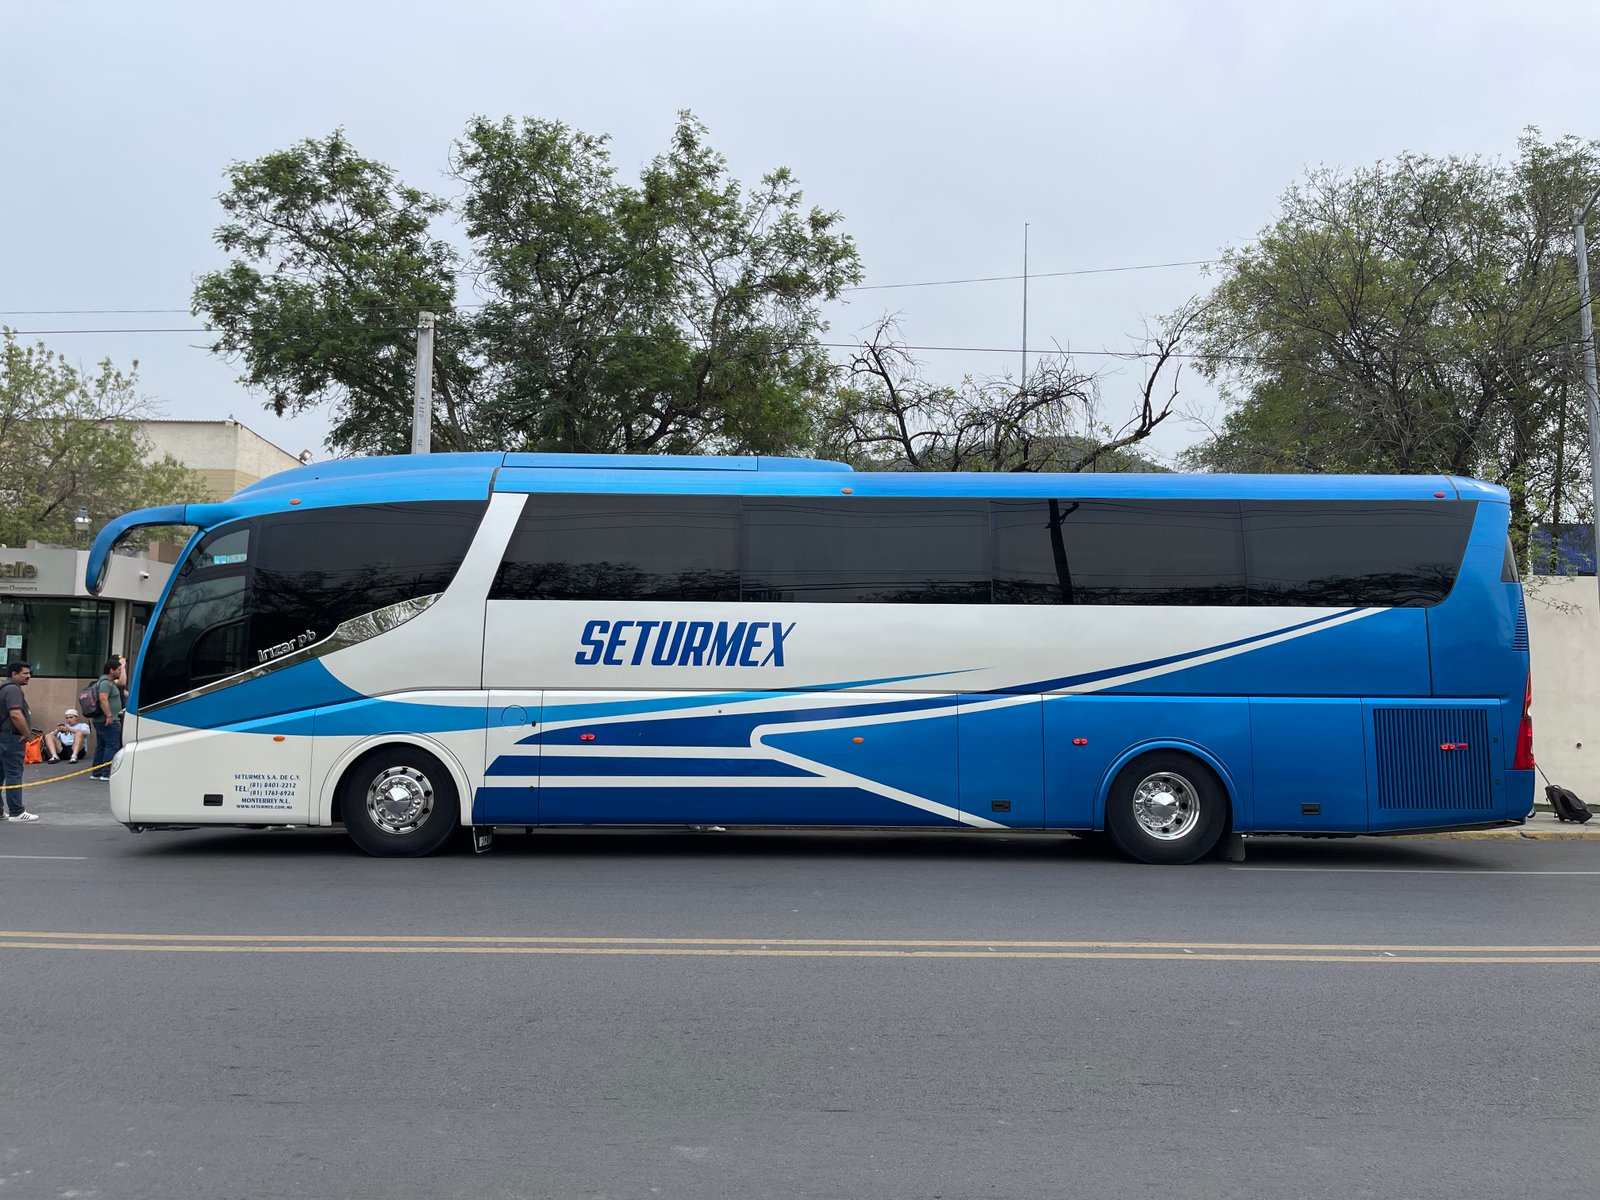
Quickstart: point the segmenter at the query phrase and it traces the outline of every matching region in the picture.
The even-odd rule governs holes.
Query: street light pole
[[[1597,586],[1600,586],[1600,393],[1597,389],[1596,354],[1592,320],[1585,231],[1586,219],[1600,197],[1599,187],[1575,219],[1574,230],[1580,300],[1580,328],[1583,345],[1586,405],[1592,488],[1591,555],[1596,567]]]

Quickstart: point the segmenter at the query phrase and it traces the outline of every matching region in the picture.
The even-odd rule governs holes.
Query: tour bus
[[[1253,834],[1350,835],[1517,825],[1530,813],[1534,786],[1527,627],[1501,487],[1452,477],[861,473],[833,462],[769,458],[479,453],[337,460],[272,475],[222,502],[144,509],[110,523],[88,555],[87,586],[96,592],[118,540],[137,526],[194,527],[135,663],[122,750],[111,767],[110,809],[131,830],[340,825],[372,855],[427,855],[464,829],[482,850],[499,827],[813,827],[1103,834],[1130,857],[1150,863],[1191,863]]]

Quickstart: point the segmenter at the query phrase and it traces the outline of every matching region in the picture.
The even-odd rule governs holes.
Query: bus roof
[[[86,586],[97,595],[113,547],[124,534],[140,526],[183,525],[210,528],[236,519],[291,509],[424,500],[482,500],[494,493],[581,493],[918,497],[1119,498],[1221,500],[1274,499],[1468,499],[1508,503],[1507,490],[1492,484],[1453,476],[1249,475],[1153,473],[964,473],[856,472],[843,463],[782,457],[556,454],[483,452],[335,459],[271,475],[216,503],[163,506],[127,514],[107,524],[94,539],[86,566]]]
[[[1171,498],[1198,499],[1406,499],[1453,498],[1507,501],[1505,489],[1475,480],[1441,475],[1250,475],[1150,473],[966,473],[856,472],[843,463],[780,457],[491,453],[359,458],[329,461],[276,474],[241,490],[223,504],[241,513],[273,511],[288,498],[301,498],[308,506],[407,499],[471,499],[497,492],[607,492],[689,494],[826,495],[850,488],[851,494],[881,496]]]

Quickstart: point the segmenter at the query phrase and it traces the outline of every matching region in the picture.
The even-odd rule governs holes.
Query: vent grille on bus
[[[1529,650],[1529,639],[1527,617],[1523,598],[1519,596],[1517,602],[1517,609],[1515,627],[1512,647],[1514,651],[1525,652]]]
[[[1378,771],[1378,806],[1379,810],[1487,811],[1492,808],[1487,712],[1483,709],[1403,708],[1374,709],[1375,743]]]

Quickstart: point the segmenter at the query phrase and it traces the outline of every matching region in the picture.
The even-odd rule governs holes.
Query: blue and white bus
[[[1532,809],[1528,637],[1503,488],[1460,478],[1402,477],[857,473],[837,463],[776,458],[640,457],[496,453],[340,460],[274,475],[221,502],[140,510],[109,524],[91,548],[87,583],[95,591],[117,539],[139,525],[195,526],[135,665],[123,747],[111,772],[111,811],[131,829],[342,825],[361,848],[376,855],[426,855],[466,828],[483,849],[497,827],[624,826],[831,827],[1102,833],[1139,861],[1183,864],[1209,855],[1228,834],[1354,835],[1519,824]]]

